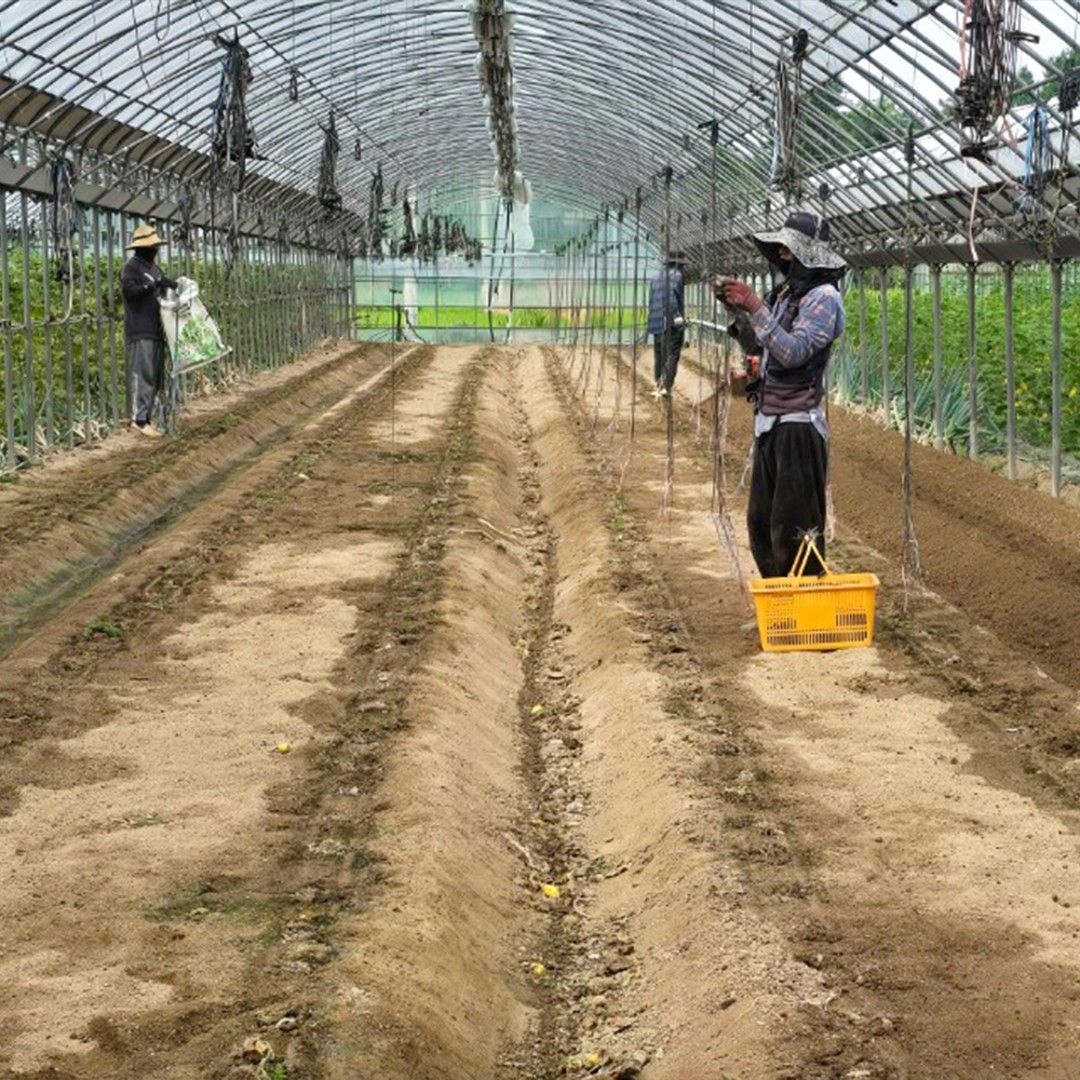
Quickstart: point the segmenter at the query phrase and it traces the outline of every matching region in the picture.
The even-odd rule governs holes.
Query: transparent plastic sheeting
[[[106,0],[50,2],[0,0],[0,116],[9,126],[75,146],[91,141],[103,117],[135,129],[109,151],[126,169],[161,142],[206,153],[222,55],[213,36],[239,34],[255,73],[248,102],[260,156],[249,172],[301,193],[316,191],[321,129],[333,107],[342,144],[337,181],[348,210],[365,217],[372,168],[382,166],[386,193],[410,191],[422,208],[441,212],[441,202],[490,194],[493,168],[487,117],[474,70],[477,48],[467,8],[455,0],[320,0]],[[506,0],[513,19],[514,102],[521,167],[538,195],[592,212],[644,194],[643,218],[657,232],[666,216],[654,180],[667,165],[674,169],[673,203],[684,245],[715,237],[716,226],[701,217],[711,198],[712,150],[702,124],[717,118],[724,152],[748,156],[771,138],[776,62],[799,28],[810,35],[803,83],[806,94],[837,77],[855,101],[894,100],[916,123],[920,161],[911,186],[914,199],[937,200],[940,223],[962,232],[967,206],[941,195],[1018,184],[1024,161],[1014,149],[1023,134],[1023,108],[1001,126],[1000,149],[984,164],[960,158],[957,127],[941,115],[958,82],[960,0]],[[858,173],[845,166],[854,154],[841,124],[807,100],[802,119],[804,134],[835,147],[836,160],[821,176],[831,181],[830,212],[837,219],[862,215],[852,238],[871,243],[893,235],[898,222],[884,210],[906,196],[903,170],[886,148]],[[1056,74],[1043,64],[1077,45],[1078,0],[1022,0],[1021,30],[1040,39],[1019,44],[1019,61],[1039,82]],[[761,206],[767,178],[727,169],[718,182],[735,205]],[[1007,203],[988,203],[994,227],[1008,234]],[[1049,101],[1051,137],[1059,144],[1062,118]],[[1060,227],[1075,236],[1076,218],[1065,213]]]

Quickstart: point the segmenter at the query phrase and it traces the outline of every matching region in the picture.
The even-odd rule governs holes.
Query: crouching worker
[[[747,386],[747,396],[755,411],[754,461],[748,511],[749,541],[762,577],[784,576],[791,571],[803,534],[814,530],[819,535],[818,546],[823,556],[826,508],[828,430],[824,410],[825,374],[833,344],[844,331],[844,307],[837,287],[847,265],[829,246],[829,222],[810,212],[794,212],[779,231],[755,234],[755,243],[783,280],[763,299],[742,281],[729,279],[714,284],[715,293],[731,311],[746,313],[761,358],[758,375]],[[812,557],[806,573],[821,573],[823,567]]]
[[[177,287],[177,283],[165,275],[156,264],[157,255],[164,243],[152,225],[139,225],[126,248],[134,253],[121,270],[121,285],[125,314],[124,322],[128,389],[133,425],[137,431],[147,436],[158,437],[162,434],[152,424],[155,401],[163,383],[166,344],[160,311],[160,297],[164,289]]]
[[[669,396],[674,382],[685,337],[685,289],[682,270],[685,261],[681,255],[669,255],[664,267],[651,279],[647,333],[653,335],[654,347],[654,397]]]

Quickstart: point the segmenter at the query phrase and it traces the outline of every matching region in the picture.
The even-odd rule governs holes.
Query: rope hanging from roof
[[[914,217],[913,176],[916,157],[916,143],[913,124],[909,124],[904,146],[904,155],[906,170],[906,243],[904,256],[905,288],[905,393],[902,491],[904,515],[903,520],[901,566],[905,611],[907,607],[909,583],[920,579],[922,574],[921,553],[913,514],[913,483],[912,444],[914,436],[915,410],[914,308],[913,301],[914,247]]]
[[[784,193],[789,202],[797,201],[801,195],[801,180],[799,162],[799,127],[802,92],[803,66],[809,43],[808,31],[800,29],[792,37],[790,56],[780,58],[777,63],[774,120],[774,149],[769,181],[771,187]]]
[[[403,233],[398,256],[403,259],[411,258],[417,251],[417,238],[410,201],[406,191],[403,201]]]
[[[1025,125],[1024,167],[1021,181],[1022,191],[1016,205],[1028,231],[1037,234],[1042,231],[1047,215],[1045,200],[1046,191],[1053,172],[1053,150],[1050,137],[1048,114],[1043,102],[1036,102],[1028,116]]]
[[[515,116],[513,95],[514,81],[511,57],[513,46],[512,34],[513,16],[506,11],[504,0],[474,0],[471,10],[473,32],[479,47],[476,68],[481,90],[488,107],[487,126],[497,167],[496,184],[504,200],[512,200],[514,196],[514,182],[518,175],[517,122]]]
[[[219,169],[228,170],[230,189],[236,194],[244,187],[247,160],[257,158],[254,130],[247,112],[246,97],[253,78],[248,51],[240,45],[238,33],[230,40],[219,34],[213,39],[216,45],[226,51],[222,63],[219,91],[213,110],[213,123],[211,137],[211,149]]]
[[[328,123],[322,129],[324,136],[319,168],[318,185],[318,200],[330,216],[341,210],[343,201],[336,183],[337,160],[341,145],[337,132],[334,111],[331,107]]]
[[[966,0],[960,35],[960,82],[957,88],[957,115],[963,134],[961,155],[986,161],[994,145],[989,137],[997,120],[1007,111],[1016,78],[1017,45],[1021,41],[1035,41],[1039,39],[1019,31],[1021,10],[1019,0]]]
[[[368,247],[370,256],[379,260],[382,256],[382,246],[386,231],[386,223],[383,205],[384,191],[384,184],[381,164],[372,172],[369,201],[368,228]]]
[[[73,237],[82,230],[82,212],[76,199],[75,188],[77,177],[75,164],[68,156],[62,155],[54,159],[50,169],[53,195],[50,209],[50,221],[54,263],[54,277],[66,285],[67,298],[64,305],[65,311],[61,321],[66,322],[71,316],[74,302],[75,280]]]

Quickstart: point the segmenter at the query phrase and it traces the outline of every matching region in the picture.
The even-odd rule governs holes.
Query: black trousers
[[[654,382],[658,384],[663,383],[664,388],[670,391],[674,383],[681,352],[684,345],[685,334],[683,329],[671,329],[666,333],[654,334]]]
[[[133,420],[141,425],[152,421],[156,397],[163,385],[166,346],[164,340],[138,339],[126,342],[128,394]]]
[[[779,423],[756,440],[747,522],[751,549],[762,577],[786,576],[792,568],[803,534],[811,530],[818,530],[818,550],[825,556],[824,532],[826,512],[827,442],[810,423],[796,422]],[[822,573],[822,567],[816,558],[811,557],[806,570],[808,574]]]

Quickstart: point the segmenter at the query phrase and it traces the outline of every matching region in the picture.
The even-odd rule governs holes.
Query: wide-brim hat
[[[135,229],[130,242],[126,245],[126,249],[134,249],[165,246],[168,242],[160,237],[154,225],[140,225]]]
[[[781,246],[788,247],[797,261],[808,269],[844,269],[847,265],[844,259],[829,246],[830,230],[828,220],[809,211],[798,211],[790,213],[781,229],[752,235],[762,254],[771,262],[778,262],[778,251]]]

